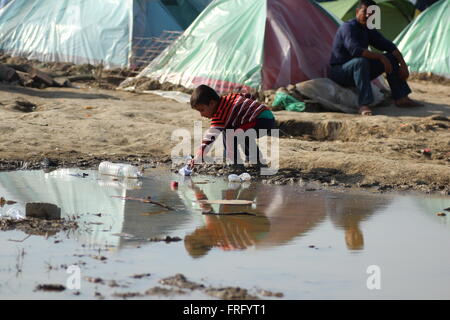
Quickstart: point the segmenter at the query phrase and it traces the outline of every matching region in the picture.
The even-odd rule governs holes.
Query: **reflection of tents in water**
[[[19,202],[15,206],[16,210],[24,213],[26,203],[36,202],[51,203],[61,208],[61,218],[67,218],[74,215],[82,215],[81,222],[102,222],[102,225],[87,225],[93,232],[89,234],[84,233],[79,235],[81,240],[90,243],[105,243],[114,244],[118,239],[109,235],[115,232],[121,232],[124,216],[124,203],[110,196],[126,196],[126,189],[112,185],[108,186],[105,180],[97,181],[97,173],[93,170],[85,179],[69,175],[79,173],[78,169],[62,169],[47,173],[40,171],[25,171],[5,172],[0,174],[0,195],[9,200],[13,200]],[[101,218],[85,213],[102,214]],[[11,206],[5,206],[2,211],[10,210]],[[111,228],[111,232],[103,232],[102,230]]]
[[[183,210],[177,211],[168,211],[161,207],[154,205],[137,201],[125,201],[124,208],[125,217],[122,230],[123,233],[130,234],[139,239],[158,238],[168,235],[173,236],[181,236],[174,233],[192,220],[192,215]],[[156,174],[145,178],[142,189],[131,190],[127,191],[127,196],[138,198],[145,198],[151,195],[151,199],[176,209],[184,209],[185,207],[176,195],[170,188],[169,184],[170,178],[167,176]],[[121,245],[125,245],[127,241],[121,241]]]
[[[113,177],[105,176],[97,176],[97,171],[88,171],[89,175],[85,178],[76,177],[70,175],[81,172],[77,169],[60,169],[47,174],[42,171],[25,171],[5,172],[0,174],[0,195],[9,200],[17,201],[16,207],[18,211],[25,212],[25,203],[36,202],[42,202],[54,204],[61,208],[61,218],[77,215],[81,215],[79,239],[89,244],[106,244],[116,245],[121,243],[120,238],[113,234],[120,233],[127,233],[139,238],[149,238],[164,235],[191,219],[189,215],[175,212],[150,216],[141,216],[142,213],[161,210],[161,208],[151,205],[133,201],[124,201],[116,197],[130,196],[143,198],[151,195],[153,199],[157,199],[173,207],[180,204],[174,196],[173,192],[169,192],[167,180],[149,179],[144,180],[144,187],[139,180],[134,179],[113,181]],[[6,206],[0,209],[0,214],[6,210],[12,206]],[[92,231],[87,233],[82,230],[87,226]],[[101,213],[101,217],[96,216],[96,214]]]
[[[185,238],[185,246],[190,255],[194,257],[200,257],[206,254],[213,246],[226,250],[240,250],[250,248],[264,248],[286,244],[294,239],[311,231],[325,218],[326,214],[324,199],[320,196],[312,198],[308,195],[295,189],[276,186],[257,185],[256,189],[248,188],[243,184],[235,184],[217,180],[213,183],[198,185],[193,184],[192,189],[188,188],[188,183],[180,187],[180,195],[189,207],[194,199],[207,199],[211,200],[230,199],[253,200],[257,207],[247,206],[221,205],[214,204],[209,207],[202,205],[200,209],[217,213],[243,212],[254,213],[257,216],[239,215],[203,215],[205,224],[197,229]],[[198,209],[198,203],[192,209]]]

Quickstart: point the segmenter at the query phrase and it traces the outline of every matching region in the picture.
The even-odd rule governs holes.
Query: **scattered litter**
[[[97,260],[104,261],[108,259],[104,256],[98,255],[91,255],[90,257]]]
[[[85,280],[91,283],[95,283],[102,284],[104,283],[103,279],[96,277],[85,277]]]
[[[431,153],[431,149],[427,148],[423,148],[425,149],[421,149],[419,152],[424,155],[427,156],[431,156],[432,152]]]
[[[24,99],[18,99],[20,100],[16,100],[14,104],[11,105],[12,108],[19,111],[27,113],[35,111],[37,107],[35,104],[28,101]]]
[[[192,173],[192,169],[189,168],[189,165],[185,165],[184,167],[179,170],[179,174],[183,176],[190,176]]]
[[[446,216],[446,213],[442,212],[439,212],[435,214],[438,216]]]
[[[153,238],[149,238],[148,241],[153,242],[167,242],[165,243],[173,242],[177,242],[182,240],[182,239],[178,237],[173,237],[167,236],[164,238],[156,238],[158,237]]]
[[[243,173],[239,175],[234,174],[230,174],[228,177],[228,181],[231,182],[241,182],[250,181],[251,179],[251,175],[248,173]]]
[[[134,86],[129,86],[131,87],[127,87],[121,90],[129,92],[134,92],[136,89],[136,87]],[[119,89],[118,87],[117,89]]]
[[[277,107],[279,106],[285,108],[285,110],[290,111],[303,112],[306,106],[304,102],[300,101],[284,92],[278,91],[275,96],[272,106]]]
[[[48,238],[48,236],[53,235],[61,231],[65,231],[79,228],[76,221],[68,220],[60,219],[62,220],[47,220],[31,218],[26,218],[24,219],[17,220],[9,219],[0,219],[0,230],[4,231],[11,230],[20,230],[28,234],[37,235],[42,235]]]
[[[17,206],[15,201],[6,200],[5,198],[1,197],[0,200],[0,218],[6,218],[18,220],[24,219],[25,217],[23,206],[18,205]]]
[[[66,290],[66,287],[60,284],[41,284],[36,287],[35,291],[49,291],[60,292]]]
[[[128,197],[118,196],[110,196],[114,198],[118,198],[124,200],[141,201],[139,202],[154,204],[160,206],[169,210],[174,210],[174,209],[168,206],[155,201],[151,200],[151,197],[143,198]]]
[[[241,173],[243,174],[239,175],[239,178],[243,181],[247,181],[251,180],[251,175],[248,173]]]
[[[151,274],[149,273],[145,273],[141,274],[136,274],[131,276],[131,278],[137,279],[141,279],[142,278],[151,276]]]
[[[228,177],[228,180],[231,182],[240,182],[241,180],[241,179],[238,175],[234,174],[230,174]]]

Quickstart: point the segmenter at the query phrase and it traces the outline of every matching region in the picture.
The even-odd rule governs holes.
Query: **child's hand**
[[[188,166],[190,170],[191,169],[194,167],[195,163],[195,159],[196,158],[192,159],[188,162]]]

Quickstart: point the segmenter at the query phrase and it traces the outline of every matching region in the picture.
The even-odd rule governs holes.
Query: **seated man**
[[[329,76],[330,79],[343,86],[356,86],[359,93],[359,113],[363,115],[371,115],[373,111],[368,107],[374,100],[370,82],[384,72],[387,74],[387,80],[391,89],[393,99],[398,107],[414,107],[420,105],[407,97],[411,91],[406,81],[409,76],[409,72],[402,55],[394,44],[382,36],[375,28],[371,29],[366,25],[369,17],[367,10],[368,7],[377,4],[372,0],[359,0],[356,12],[356,18],[342,24],[339,28],[334,39],[330,63],[331,66]],[[369,51],[368,46],[370,45],[381,51],[388,52],[384,54]]]

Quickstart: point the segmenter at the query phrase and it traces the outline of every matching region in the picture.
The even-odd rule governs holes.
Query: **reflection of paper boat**
[[[251,205],[255,202],[247,200],[198,200],[200,203],[213,204],[235,205]]]

